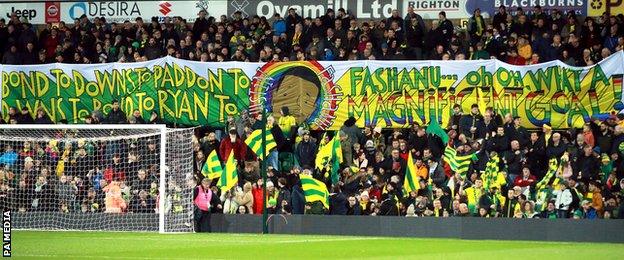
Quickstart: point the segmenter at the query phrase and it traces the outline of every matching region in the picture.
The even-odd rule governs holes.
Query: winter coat
[[[123,124],[127,122],[127,118],[125,114],[120,109],[116,110],[111,110],[107,116],[106,117],[105,122],[109,124]]]
[[[310,140],[311,141],[301,141],[298,145],[295,152],[295,155],[298,161],[300,166],[304,168],[309,167],[314,167],[316,154],[317,154],[318,148],[316,144]]]
[[[295,214],[304,214],[305,208],[305,201],[304,197],[303,192],[300,186],[296,185],[294,185],[292,189],[291,197],[292,205],[292,213]]]
[[[364,138],[364,136],[360,128],[358,128],[355,124],[355,119],[351,118],[346,121],[345,122],[344,126],[342,126],[341,130],[347,135],[350,143],[353,144],[358,143],[363,144]]]
[[[253,189],[252,187],[253,203],[253,213],[256,214],[262,214],[263,212],[264,199],[263,198],[263,191],[262,187],[254,187]]]
[[[478,136],[481,135],[479,134],[484,132],[485,125],[483,119],[483,117],[479,114],[475,115],[471,114],[467,115],[465,115],[460,119],[459,132],[459,133],[463,133],[467,138],[472,138],[479,139],[477,138],[482,138],[485,136]],[[473,135],[470,130],[472,126],[476,127],[476,130]]]
[[[292,201],[291,200],[291,193],[286,187],[280,189],[276,200],[277,204],[276,205],[276,212],[280,213],[282,210],[282,201],[287,201],[288,205],[291,205]]]
[[[232,150],[234,153],[234,157],[241,165],[244,161],[247,150],[247,147],[238,136],[233,144],[228,135],[227,137],[222,140],[219,149],[219,155],[222,161],[226,161]]]
[[[348,204],[346,196],[342,193],[336,193],[329,197],[330,203],[330,214],[333,215],[346,215],[348,210]]]
[[[555,207],[560,210],[568,210],[573,199],[569,188],[564,190],[558,190],[552,191],[556,198],[555,201]]]

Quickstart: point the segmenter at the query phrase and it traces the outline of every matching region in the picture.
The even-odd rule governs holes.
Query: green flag
[[[412,153],[410,152],[409,151],[408,156],[406,171],[404,180],[403,187],[406,193],[409,195],[409,193],[413,191],[418,192],[419,188],[420,177],[417,175],[416,170],[415,164],[412,157]]]
[[[319,170],[325,169],[328,163],[331,159],[333,154],[332,150],[333,146],[333,139],[327,142],[328,143],[323,143],[326,139],[326,133],[325,133],[322,138],[320,143],[319,144],[319,148],[316,156],[315,165],[316,169]]]
[[[221,188],[222,192],[224,192],[230,189],[238,184],[238,179],[237,166],[234,157],[234,150],[232,150],[226,162],[224,170],[218,182],[217,186]]]
[[[448,135],[445,131],[439,124],[436,120],[431,120],[431,121],[426,129],[426,133],[435,135],[441,138],[441,139],[445,145],[447,144],[449,140],[449,136]]]
[[[483,186],[485,190],[490,190],[491,187],[495,187],[499,188],[506,183],[500,183],[504,181],[504,176],[501,180],[499,165],[500,160],[498,155],[493,155],[490,159],[486,164],[485,172],[480,176],[483,181]]]
[[[202,168],[201,172],[204,177],[211,179],[215,178],[220,177],[223,171],[220,160],[219,159],[217,154],[216,149],[211,152],[207,158],[205,163]]]
[[[263,159],[262,157],[263,153],[262,140],[262,131],[263,130],[259,129],[254,131],[246,138],[245,142],[256,155],[261,159]],[[267,152],[276,147],[276,144],[273,136],[269,130],[265,130],[266,136],[266,145],[267,149],[266,150]]]
[[[462,156],[458,155],[456,150],[449,146],[447,146],[444,152],[444,161],[450,165],[451,170],[464,176],[469,169],[470,165],[472,162],[473,154]]]
[[[322,202],[325,208],[329,209],[329,193],[325,184],[322,182],[313,178],[312,176],[305,174],[300,174],[300,179],[305,199],[306,202],[311,202],[318,201]]]
[[[331,183],[334,184],[338,183],[340,175],[339,174],[340,163],[344,162],[343,161],[343,157],[339,133],[337,133],[334,137],[332,141],[332,156],[331,161],[332,159],[331,174]]]

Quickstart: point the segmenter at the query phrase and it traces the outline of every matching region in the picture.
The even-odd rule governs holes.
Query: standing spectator
[[[30,42],[26,44],[26,48],[25,49],[21,54],[21,64],[28,64],[26,65],[33,64],[37,64],[38,58],[38,53],[35,49],[34,43]]]
[[[356,198],[357,197],[351,196],[348,197],[348,202],[346,215],[361,215],[362,210],[361,206],[358,202]]]
[[[249,214],[253,214],[252,209],[254,208],[253,203],[253,201],[252,186],[250,182],[245,182],[245,183],[242,190],[237,190],[235,197],[235,201],[238,205],[243,206],[246,208]]]
[[[133,112],[132,118],[131,118],[134,123],[137,124],[146,124],[146,123],[142,116],[141,112],[137,109],[136,108]]]
[[[278,121],[278,124],[287,142],[289,142],[289,145],[292,145],[294,137],[294,133],[296,132],[296,128],[297,126],[295,117],[290,114],[290,110],[287,106],[283,106],[280,111],[281,115],[281,116]]]
[[[120,109],[119,102],[118,100],[113,100],[112,102],[112,106],[111,110],[107,116],[106,117],[105,122],[111,124],[120,124],[127,123],[127,119],[125,113]]]
[[[441,11],[438,16],[439,18],[438,35],[442,37],[441,38],[443,41],[444,46],[448,47],[452,37],[454,30],[454,28],[452,22],[446,18],[446,15],[445,11]]]
[[[301,16],[299,16],[294,8],[289,8],[288,12],[288,16],[286,18],[287,31],[290,33],[291,33],[295,30],[295,26],[298,24],[303,23],[303,20]]]
[[[506,20],[508,15],[506,11],[506,7],[505,6],[501,4],[498,9],[497,13],[494,15],[493,20],[493,27],[499,30],[501,30],[504,24],[506,24]]]
[[[159,58],[163,56],[163,50],[161,45],[157,43],[156,39],[152,37],[152,38],[149,39],[148,45],[144,48],[144,53],[148,60],[153,60]]]
[[[311,140],[309,130],[304,130],[302,134],[303,136],[302,140],[297,146],[295,153],[296,158],[302,168],[314,168],[315,159],[318,147],[317,147],[316,143]]]
[[[17,122],[20,124],[32,124],[35,122],[30,114],[28,107],[24,106],[21,110],[21,114],[17,116]]]
[[[273,19],[274,17],[273,25],[272,23],[273,31],[273,35],[279,36],[283,34],[284,33],[286,33],[287,27],[286,21],[281,17],[279,13],[275,13]]]
[[[37,109],[37,113],[34,122],[36,124],[53,124],[53,123],[42,106]]]
[[[471,40],[471,45],[472,45],[480,41],[486,29],[486,26],[483,18],[481,15],[481,10],[478,8],[474,10],[473,15],[469,20],[468,23],[468,32],[470,36]]]
[[[15,64],[19,64],[20,62],[19,63],[20,60],[18,51],[17,46],[13,45],[11,45],[8,49],[2,56],[2,64],[12,65]]]
[[[59,177],[59,182],[56,186],[56,193],[58,200],[58,205],[65,204],[68,209],[72,209],[76,199],[77,190],[78,191],[74,181],[69,182],[67,176],[64,175]]]
[[[469,138],[474,140],[485,137],[481,134],[484,129],[483,116],[479,112],[479,108],[477,104],[473,104],[471,107],[471,114],[462,116],[460,121],[459,132]]]
[[[280,170],[279,153],[282,152],[290,152],[288,144],[285,139],[284,135],[281,129],[278,124],[276,124],[274,116],[267,116],[267,130],[271,130],[270,131],[277,145],[276,149],[269,151],[268,159],[268,163],[276,170]]]
[[[329,199],[330,205],[330,214],[333,215],[346,215],[348,211],[348,204],[346,196],[343,194],[339,187],[340,186],[334,186],[333,190],[333,194],[331,195]]]
[[[202,183],[195,188],[193,194],[193,200],[195,207],[194,221],[195,223],[195,232],[211,232],[210,220],[211,212],[217,211],[214,208],[218,210],[222,209],[222,206],[216,194],[214,194],[210,188],[210,179],[205,178],[200,182]]]
[[[242,162],[244,161],[246,155],[247,149],[246,145],[240,139],[237,134],[236,128],[230,128],[228,132],[228,136],[222,140],[219,149],[219,155],[222,160],[226,160],[232,151],[234,153],[234,157],[237,161]]]
[[[555,199],[555,204],[557,211],[557,218],[568,218],[569,214],[570,205],[572,202],[572,195],[569,188],[567,183],[564,182],[559,184],[558,190],[552,191],[555,196],[556,200]]]

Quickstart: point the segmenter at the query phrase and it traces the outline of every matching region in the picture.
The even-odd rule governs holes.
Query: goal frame
[[[166,198],[164,197],[166,190],[166,157],[167,135],[167,126],[164,124],[14,124],[6,124],[4,125],[0,125],[0,130],[11,129],[15,130],[22,129],[76,129],[80,130],[97,129],[109,129],[113,130],[118,129],[139,129],[158,130],[160,136],[159,173],[159,200],[158,204],[159,224],[159,233],[164,234],[165,233],[165,206]]]

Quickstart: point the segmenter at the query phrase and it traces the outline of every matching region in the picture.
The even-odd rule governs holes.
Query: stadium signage
[[[599,16],[606,12],[612,15],[624,14],[624,0],[589,0],[587,6],[587,14],[590,16]]]
[[[22,3],[14,3],[12,4],[0,4],[0,13],[3,17],[10,18],[14,12],[19,18],[25,17],[31,24],[43,24],[45,21],[45,7],[44,3],[28,3],[30,4]]]
[[[574,11],[577,15],[587,15],[587,1],[579,0],[496,0],[492,1],[482,1],[478,2],[477,7],[481,8],[482,13],[486,13],[492,16],[498,11],[499,6],[503,5],[507,7],[507,12],[515,13],[517,8],[521,8],[529,14],[533,12],[535,6],[539,5],[545,13],[549,13],[554,10],[558,10],[562,12]]]
[[[12,7],[10,11],[6,14],[8,18],[9,17],[14,13],[15,14],[19,17],[23,17],[29,19],[29,20],[37,16],[37,11],[34,9],[25,9],[21,10],[19,9],[15,9],[15,7]]]
[[[361,19],[383,19],[391,17],[393,10],[398,9],[403,16],[407,11],[408,6],[413,6],[420,15],[427,19],[437,19],[439,11],[447,11],[447,18],[464,18],[469,17],[469,12],[466,11],[467,4],[472,1],[477,2],[477,0],[426,0],[422,1],[410,0],[324,0],[320,1],[310,0],[302,0],[295,3],[284,0],[264,0],[260,1],[238,0],[229,0],[228,11],[229,15],[239,10],[245,16],[251,16],[256,15],[270,17],[277,13],[284,17],[288,14],[288,9],[293,8],[303,17],[319,17],[325,14],[328,9],[333,9],[336,13],[341,7],[349,11],[351,15]]]
[[[438,15],[440,11],[445,11],[447,18],[454,19],[467,18],[471,16],[473,8],[471,8],[471,2],[478,2],[478,0],[424,0],[419,1],[415,0],[406,0],[403,9],[404,10],[403,14],[407,13],[408,6],[412,6],[416,12],[421,15],[425,19],[438,19]]]
[[[3,17],[10,18],[14,12],[19,18],[26,18],[30,24],[42,24],[50,22],[58,22],[60,18],[60,2],[38,2],[36,3],[22,3],[0,4],[0,13]]]
[[[46,12],[45,15],[45,19],[46,23],[49,22],[53,23],[60,22],[60,2],[45,2],[45,8]]]
[[[82,2],[74,3],[69,9],[69,15],[72,20],[80,18],[83,14],[89,17],[138,17],[142,15],[139,9],[137,2],[115,1],[111,1],[107,2]]]
[[[291,8],[295,9],[298,13],[304,17],[319,17],[325,14],[328,9],[332,9],[337,10],[342,7],[346,9],[347,7],[340,4],[347,1],[341,0],[332,1],[334,0],[314,1],[303,1],[295,3],[289,1],[273,0],[254,1],[242,0],[230,0],[230,14],[238,11],[249,16],[256,15],[270,17],[277,13],[284,17],[288,14],[288,10]]]
[[[64,2],[60,4],[61,20],[67,22],[71,22],[84,14],[90,19],[97,17],[105,17],[108,22],[123,22],[127,20],[134,21],[137,17],[141,17],[146,20],[156,17],[162,22],[165,17],[170,17],[179,16],[185,19],[189,22],[193,22],[197,17],[199,10],[207,10],[210,15],[217,17],[226,13],[227,1],[208,0],[202,1],[102,1],[80,2]]]
[[[274,107],[288,106],[298,111],[297,118],[315,129],[338,129],[349,116],[356,117],[358,126],[407,127],[414,123],[424,124],[435,118],[446,125],[452,115],[452,107],[457,103],[467,112],[473,104],[479,104],[481,109],[491,106],[501,114],[509,114],[523,118],[523,126],[536,129],[547,122],[556,128],[580,127],[591,118],[606,119],[612,114],[624,111],[622,88],[624,69],[624,52],[620,51],[594,66],[586,67],[572,67],[558,61],[529,66],[514,66],[495,60],[461,61],[355,61],[351,62],[301,61],[270,63],[243,63],[239,62],[201,63],[167,57],[143,63],[112,63],[94,65],[54,64],[30,66],[6,65],[1,66],[2,110],[7,111],[9,107],[27,107],[32,111],[41,106],[55,121],[66,120],[71,123],[79,123],[94,110],[109,111],[111,99],[121,100],[122,110],[129,114],[136,109],[146,116],[155,111],[168,122],[191,125],[223,126],[229,116],[239,115],[244,109],[256,115],[265,107],[270,113]],[[307,94],[296,100],[286,96],[293,91]]]

